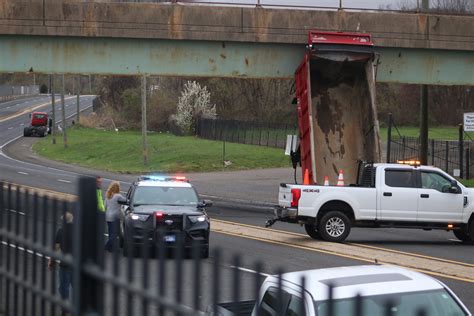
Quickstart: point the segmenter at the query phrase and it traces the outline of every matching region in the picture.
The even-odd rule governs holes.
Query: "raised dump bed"
[[[376,56],[371,38],[369,34],[323,32],[311,31],[309,35],[308,48],[303,60],[296,72],[296,88],[300,134],[300,150],[303,175],[308,172],[310,183],[323,183],[324,176],[329,176],[331,184],[335,184],[339,170],[343,170],[346,183],[355,181],[357,174],[357,160],[380,161],[381,155],[379,128],[375,99]]]

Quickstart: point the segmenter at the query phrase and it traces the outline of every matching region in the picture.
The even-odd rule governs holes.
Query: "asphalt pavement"
[[[290,167],[286,168],[260,169],[254,170],[232,171],[221,171],[201,173],[189,173],[185,174],[203,198],[214,200],[217,203],[239,205],[246,208],[251,207],[258,209],[267,210],[278,203],[278,192],[280,183],[294,183],[294,169]],[[108,185],[108,180],[118,180],[129,183],[137,179],[139,175],[121,174],[117,174],[63,163],[48,160],[38,155],[31,150],[31,145],[37,140],[32,138],[21,138],[16,141],[7,145],[3,150],[9,157],[34,164],[39,164],[47,167],[70,171],[81,175],[92,176],[100,175],[105,179],[104,188]],[[301,181],[301,170],[297,169],[297,181]],[[122,189],[126,188],[122,185]]]

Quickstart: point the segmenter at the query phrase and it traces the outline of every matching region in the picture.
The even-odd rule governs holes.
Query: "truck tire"
[[[351,226],[351,222],[347,215],[339,211],[330,211],[323,215],[319,222],[318,227],[318,231],[322,239],[326,241],[335,242],[341,242],[346,239],[350,232]]]
[[[206,259],[209,257],[209,245],[206,245],[208,246],[202,248],[201,253],[201,258]]]
[[[457,239],[458,239],[464,242],[469,242],[470,239],[468,234],[466,230],[464,229],[460,229],[458,230],[453,230],[453,232]]]
[[[474,219],[471,218],[469,225],[468,224],[467,230],[468,240],[464,241],[465,243],[470,244],[474,244]]]
[[[23,136],[25,137],[29,137],[30,135],[30,131],[29,127],[25,127],[24,130]]]
[[[316,225],[314,224],[305,224],[304,227],[306,232],[311,238],[316,239],[321,239],[321,237],[319,233]]]

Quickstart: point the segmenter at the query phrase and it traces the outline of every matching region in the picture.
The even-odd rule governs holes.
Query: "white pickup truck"
[[[452,230],[456,237],[466,243],[474,243],[474,189],[467,188],[439,168],[427,166],[416,166],[401,164],[361,164],[359,168],[357,184],[346,186],[334,186],[281,184],[279,192],[279,205],[275,210],[275,218],[267,222],[267,227],[278,221],[302,224],[310,237],[327,241],[340,242],[346,239],[352,227],[386,227]]]
[[[282,274],[281,279],[277,276],[268,276],[260,287],[258,299],[249,301],[222,303],[208,308],[209,314],[215,316],[241,316],[280,315],[303,316],[345,316],[356,315],[357,295],[364,310],[360,315],[380,316],[385,315],[422,315],[443,316],[447,315],[464,316],[472,315],[455,294],[442,282],[421,273],[394,266],[383,265],[341,267],[301,271]],[[332,296],[328,293],[332,287]]]

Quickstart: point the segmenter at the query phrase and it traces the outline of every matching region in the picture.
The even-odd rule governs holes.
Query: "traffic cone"
[[[303,183],[305,185],[309,185],[310,183],[309,173],[308,169],[306,169],[304,174],[304,178]]]
[[[325,176],[324,179],[324,186],[329,186],[329,180],[328,176]]]
[[[339,174],[337,182],[337,186],[344,186],[343,170],[341,170],[343,169],[339,170]]]

